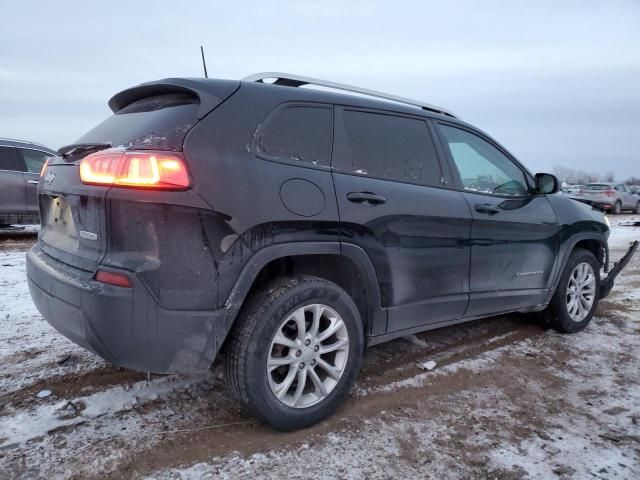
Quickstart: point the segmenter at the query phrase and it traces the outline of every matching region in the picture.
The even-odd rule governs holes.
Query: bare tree
[[[626,183],[630,185],[640,185],[640,177],[639,177],[632,176],[627,179]]]
[[[615,176],[613,172],[611,170],[604,175],[602,176],[601,181],[606,182],[614,182],[615,180]]]
[[[611,182],[615,181],[615,175],[611,171],[602,176],[582,170],[559,165],[553,168],[553,174],[563,182],[571,184],[584,184],[593,183],[599,181]]]
[[[574,169],[558,165],[554,167],[552,171],[555,176],[560,179],[561,182],[574,183],[576,171]]]

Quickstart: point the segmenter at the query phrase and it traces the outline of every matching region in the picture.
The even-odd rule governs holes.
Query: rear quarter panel
[[[183,148],[193,179],[194,189],[214,211],[224,219],[223,232],[217,245],[212,245],[219,274],[219,297],[221,301],[226,298],[243,266],[258,250],[271,245],[288,242],[337,242],[339,238],[337,205],[331,172],[328,168],[300,166],[265,160],[257,157],[251,147],[253,134],[268,113],[281,103],[292,100],[290,89],[284,89],[280,97],[278,90],[267,96],[250,85],[244,84],[235,94],[195,126],[187,136]],[[303,179],[314,184],[317,189],[311,187],[308,192],[304,189],[298,190],[296,201],[302,204],[308,201],[307,195],[318,189],[323,193],[323,208],[313,216],[298,215],[289,210],[281,201],[281,186],[290,179]]]

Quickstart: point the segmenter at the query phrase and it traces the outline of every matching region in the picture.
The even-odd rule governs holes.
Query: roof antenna
[[[206,64],[203,47],[202,44],[200,47],[201,51],[202,61],[203,65],[204,73],[205,78],[208,78],[208,76]]]

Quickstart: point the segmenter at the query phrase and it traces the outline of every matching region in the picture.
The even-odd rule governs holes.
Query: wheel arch
[[[603,267],[606,273],[608,264],[609,252],[605,235],[583,234],[581,235],[576,235],[567,242],[562,250],[560,261],[558,263],[558,267],[555,272],[553,283],[548,296],[546,304],[550,301],[554,294],[571,255],[577,249],[584,249],[593,253],[599,264]]]
[[[335,283],[345,290],[353,299],[360,313],[364,331],[366,336],[380,334],[386,332],[386,310],[381,308],[380,293],[376,275],[370,259],[360,247],[350,244],[341,244],[337,242],[296,242],[272,245],[264,248],[255,253],[242,270],[232,289],[226,302],[225,307],[236,311],[240,310],[246,298],[254,291],[277,276],[290,275],[311,275],[320,277]]]

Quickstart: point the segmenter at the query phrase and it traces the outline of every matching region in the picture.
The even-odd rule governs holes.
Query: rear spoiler
[[[187,78],[170,78],[141,84],[122,91],[116,94],[109,100],[108,104],[111,110],[116,113],[125,107],[138,100],[152,96],[173,93],[184,93],[197,96],[199,101],[198,119],[201,119],[234,93],[240,86],[240,81],[209,79]]]

